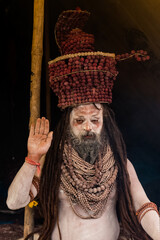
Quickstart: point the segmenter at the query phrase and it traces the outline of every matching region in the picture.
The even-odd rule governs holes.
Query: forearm
[[[144,215],[144,216],[141,221],[141,224],[143,228],[153,240],[160,240],[160,218],[157,212],[153,210],[152,210],[148,212]]]
[[[26,206],[26,205],[33,199],[31,198],[36,196],[39,189],[39,182],[35,177],[32,185],[32,181],[35,174],[36,177],[36,169],[38,170],[39,165],[43,166],[44,158],[51,144],[53,133],[54,132],[49,132],[49,122],[46,118],[42,117],[42,119],[38,118],[35,124],[31,124],[30,130],[27,147],[28,151],[28,154],[26,160],[28,162],[25,162],[15,177],[9,188],[8,193],[7,204],[10,209],[18,209]],[[38,178],[40,178],[39,174],[39,170],[38,173]]]
[[[30,202],[30,198],[29,193],[31,189],[33,194],[35,197],[37,193],[37,192],[35,188],[32,184],[32,182],[34,175],[36,171],[36,166],[31,165],[25,162],[21,168],[18,172],[11,184],[8,191],[7,204],[8,208],[13,209],[18,209],[24,207]]]

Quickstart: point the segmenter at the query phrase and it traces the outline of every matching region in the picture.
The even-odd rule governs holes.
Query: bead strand
[[[110,147],[106,152],[103,157],[99,156],[99,160],[92,164],[88,163],[79,157],[75,151],[69,144],[69,148],[65,146],[64,151],[63,157],[64,161],[61,167],[62,171],[62,185],[61,183],[62,188],[70,199],[72,203],[72,208],[76,201],[85,211],[88,215],[95,218],[101,214],[103,209],[111,192],[113,188],[118,172],[118,168],[115,163]],[[93,213],[90,212],[92,208]],[[77,211],[74,209],[75,213]]]

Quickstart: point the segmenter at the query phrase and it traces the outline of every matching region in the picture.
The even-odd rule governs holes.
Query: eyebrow
[[[99,116],[99,113],[96,114],[92,115],[92,117],[98,117],[99,118],[98,114]]]
[[[99,119],[100,117],[96,115],[92,115],[91,118],[94,118]],[[75,119],[80,118],[84,118],[86,117],[79,115],[81,116],[75,116]]]
[[[84,118],[86,116],[82,115],[78,115],[80,114],[84,114],[82,113],[75,113],[75,117],[80,117]],[[90,116],[92,117],[99,117],[99,112],[97,113],[92,113],[94,114]]]
[[[79,115],[75,116],[75,118],[84,118],[84,116],[80,116]]]

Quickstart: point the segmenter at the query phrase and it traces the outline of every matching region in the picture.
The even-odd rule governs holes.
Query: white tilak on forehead
[[[95,104],[84,104],[80,105],[77,107],[73,108],[72,112],[74,112],[76,114],[81,114],[79,113],[86,114],[90,114],[88,113],[98,114],[102,111],[102,107],[101,104],[97,103]]]
[[[103,112],[101,105],[102,104],[94,104],[97,106],[95,106],[92,104],[83,104],[85,105],[81,105],[77,107],[73,108],[72,112],[71,110],[70,120],[74,117],[78,117],[85,116],[89,115],[90,117],[95,116],[101,116],[102,114],[102,110]]]

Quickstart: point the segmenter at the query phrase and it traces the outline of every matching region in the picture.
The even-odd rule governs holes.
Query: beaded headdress
[[[61,53],[61,56],[49,62],[49,79],[50,85],[53,91],[58,97],[58,106],[62,109],[71,106],[87,103],[112,103],[112,90],[114,82],[118,73],[116,69],[116,63],[117,61],[126,59],[134,56],[138,61],[145,60],[149,58],[146,51],[140,50],[136,52],[132,50],[130,54],[115,55],[114,53],[108,53],[97,51],[95,51],[94,42],[94,35],[86,33],[82,30],[91,13],[87,11],[78,10],[70,10],[62,12],[59,17],[55,27],[55,36],[57,44]]]

